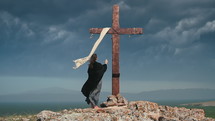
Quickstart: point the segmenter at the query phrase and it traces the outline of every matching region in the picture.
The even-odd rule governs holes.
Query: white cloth
[[[77,69],[78,68],[89,60],[96,50],[98,46],[106,34],[109,30],[111,28],[107,27],[105,28],[103,28],[102,33],[101,31],[100,35],[98,39],[95,43],[89,55],[83,58],[77,59],[72,61],[75,63],[75,67],[73,67],[73,69]]]

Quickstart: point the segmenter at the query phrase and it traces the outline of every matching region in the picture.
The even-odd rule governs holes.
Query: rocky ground
[[[104,108],[101,109],[103,110],[98,110],[89,108],[83,109],[79,109],[65,110],[58,112],[56,112],[45,110],[34,116],[30,117],[24,117],[26,118],[21,117],[17,117],[13,120],[22,121],[29,121],[33,120],[42,121],[215,121],[214,119],[205,117],[205,115],[204,110],[200,109],[187,109],[182,107],[180,108],[176,107],[164,106],[160,106],[156,103],[145,101],[130,101],[127,106],[122,106],[120,107],[116,106]],[[5,118],[4,121],[11,121],[9,119]],[[4,120],[2,119],[0,118],[0,120]]]
[[[210,118],[206,118],[205,115],[204,110],[200,109],[190,109],[174,107],[164,106],[160,106],[156,103],[145,101],[132,101],[134,102],[129,102],[127,106],[119,107],[113,107],[103,108],[103,110],[96,110],[88,108],[89,109],[83,109],[65,110],[61,112],[42,111],[42,112],[37,115],[38,119],[41,121],[49,120],[58,121],[66,121],[70,120],[77,121],[125,121],[175,121],[215,121],[215,120]]]

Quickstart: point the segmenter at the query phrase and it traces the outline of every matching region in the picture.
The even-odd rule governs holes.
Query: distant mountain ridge
[[[197,89],[193,88],[195,89],[174,89],[162,90],[150,91],[146,92],[142,92],[138,94],[140,98],[141,97],[146,97],[147,99],[154,100],[167,100],[165,99],[174,100],[196,100],[207,99],[205,100],[210,99],[215,99],[215,89],[201,89],[195,88]]]
[[[166,90],[148,91],[145,92],[137,93],[121,93],[122,97],[123,96],[130,101],[138,100],[157,101],[167,101],[188,100],[194,100],[211,101],[215,100],[215,89],[170,89]],[[18,94],[2,95],[0,95],[0,102],[84,102],[85,98],[80,91],[69,90],[67,89],[55,87],[53,88],[49,88],[37,90],[30,91]],[[111,93],[106,92],[102,92],[100,98],[101,101],[105,101],[107,98]]]
[[[202,102],[194,103],[184,104],[180,104],[183,106],[215,106],[215,101],[210,101],[206,102]]]
[[[43,93],[52,94],[60,94],[73,93],[77,93],[80,91],[65,89],[66,88],[55,87],[51,87],[49,88],[45,88],[38,90],[33,90],[26,92],[23,93],[26,94],[45,94]]]

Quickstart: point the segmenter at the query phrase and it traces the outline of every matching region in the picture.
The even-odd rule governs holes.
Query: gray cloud
[[[1,71],[2,75],[6,74],[11,75],[33,75],[42,76],[46,75],[53,76],[72,76],[76,77],[81,75],[71,70],[72,65],[71,60],[87,55],[97,36],[96,34],[93,39],[89,39],[88,29],[92,27],[102,27],[111,26],[112,10],[112,5],[117,2],[120,6],[120,21],[121,27],[144,27],[144,35],[134,35],[129,38],[128,35],[121,36],[121,48],[120,53],[121,62],[122,78],[141,80],[143,74],[146,80],[162,80],[178,78],[186,73],[191,73],[179,79],[196,80],[192,78],[196,73],[198,68],[198,74],[205,74],[210,71],[202,71],[201,68],[209,68],[209,70],[214,70],[214,47],[215,17],[214,0],[182,0],[178,1],[174,0],[166,0],[156,1],[144,0],[129,1],[131,0],[103,1],[98,0],[92,1],[87,1],[81,0],[77,1],[65,0],[36,0],[38,1],[26,0],[15,1],[11,0],[1,0],[0,5],[0,35]],[[108,57],[111,61],[111,43],[110,36],[107,36],[98,49],[97,53],[100,53],[102,58]],[[127,75],[122,73],[129,73],[131,70],[139,72]],[[76,72],[84,73],[83,68]],[[213,79],[214,77],[212,74],[207,77]],[[191,65],[195,65],[196,71]],[[205,62],[205,65],[200,64]]]

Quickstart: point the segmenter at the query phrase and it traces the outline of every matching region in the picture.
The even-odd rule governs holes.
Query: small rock
[[[22,117],[22,121],[29,121],[31,119],[23,118]]]
[[[60,114],[52,111],[46,110],[45,110],[43,111],[38,114],[37,115],[38,121],[44,121]]]
[[[122,96],[119,94],[118,95],[114,96],[116,95],[112,95],[108,96],[108,97],[107,101],[102,103],[100,106],[102,107],[106,107],[119,106],[127,106],[128,105],[128,101]]]

